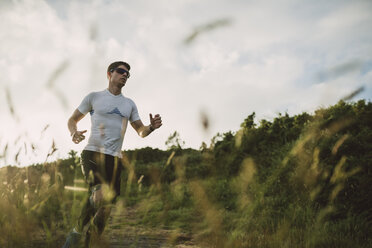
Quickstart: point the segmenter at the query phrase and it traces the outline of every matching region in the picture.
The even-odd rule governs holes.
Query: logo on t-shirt
[[[116,107],[111,111],[106,113],[109,114],[116,114],[124,118],[125,116],[121,114],[121,113],[117,107]]]

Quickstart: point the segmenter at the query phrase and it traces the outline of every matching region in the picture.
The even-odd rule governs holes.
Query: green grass
[[[120,229],[126,225],[165,229],[187,234],[203,247],[304,247],[308,248],[329,247],[371,247],[372,219],[371,171],[372,104],[360,102],[348,104],[342,103],[319,111],[312,116],[305,114],[292,117],[287,115],[278,117],[271,122],[264,121],[258,126],[254,125],[254,114],[248,116],[237,133],[228,132],[215,139],[210,147],[204,147],[200,150],[173,148],[169,151],[147,148],[127,152],[124,160],[126,164],[122,179],[120,203],[117,210],[136,209],[136,219],[113,225],[111,229]],[[24,168],[8,167],[0,168],[0,247],[23,247],[35,238],[35,234],[44,234],[45,244],[49,246],[74,226],[86,197],[86,192],[66,190],[65,185],[83,187],[80,162],[75,153],[71,153],[71,158]]]

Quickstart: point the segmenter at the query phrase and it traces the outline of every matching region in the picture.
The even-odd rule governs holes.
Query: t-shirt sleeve
[[[93,94],[94,93],[91,93],[86,96],[78,107],[77,109],[83,114],[85,115],[86,114],[92,110],[92,106],[91,102]]]
[[[138,115],[138,110],[136,104],[132,101],[131,100],[132,106],[132,111],[130,117],[130,122],[134,122],[135,121],[140,120],[139,113]]]

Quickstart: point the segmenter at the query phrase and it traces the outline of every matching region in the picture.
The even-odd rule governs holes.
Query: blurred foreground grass
[[[215,135],[209,147],[204,143],[199,150],[181,148],[179,136],[175,133],[168,139],[169,150],[165,151],[151,148],[146,148],[124,152],[121,197],[125,207],[135,208],[138,215],[135,224],[174,230],[175,235],[169,237],[168,243],[176,242],[178,233],[186,233],[194,238],[200,247],[371,247],[372,219],[372,102],[361,101],[353,103],[340,102],[326,109],[319,109],[312,115],[305,113],[296,116],[280,115],[272,121],[261,120],[257,126],[254,113],[248,116],[241,125],[241,130]],[[0,247],[25,247],[39,233],[43,234],[46,246],[54,247],[57,238],[66,233],[73,227],[86,195],[79,158],[72,150],[68,159],[21,168],[8,166],[0,169]]]

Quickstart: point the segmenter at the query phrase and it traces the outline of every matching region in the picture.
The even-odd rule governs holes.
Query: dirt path
[[[186,248],[198,248],[194,244],[191,237],[185,234],[159,228],[152,228],[136,225],[137,217],[135,208],[128,208],[124,209],[114,208],[109,219],[109,224],[102,238],[110,245],[108,247],[116,248],[129,247],[154,248],[165,248],[169,247]]]
[[[151,228],[143,226],[137,224],[138,220],[136,209],[132,207],[122,208],[119,206],[115,206],[112,210],[109,220],[109,222],[99,243],[96,243],[92,248],[104,247],[113,248],[172,248],[201,248],[196,246],[191,236],[174,231],[161,228]],[[30,248],[47,247],[62,247],[65,240],[65,234],[61,233],[57,235],[56,241],[52,244],[46,242],[46,235],[42,233],[26,246]]]

